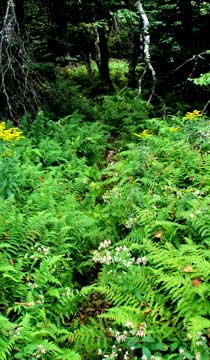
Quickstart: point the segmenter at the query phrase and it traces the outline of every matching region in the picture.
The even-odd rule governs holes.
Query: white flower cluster
[[[43,345],[38,345],[37,347],[37,351],[33,353],[33,356],[38,359],[42,358],[42,354],[43,355],[47,353],[47,351]]]
[[[206,340],[205,336],[202,336],[204,335],[200,332],[199,331],[196,335],[196,345],[199,347],[203,346],[206,342]]]
[[[106,250],[105,252],[101,253],[97,251],[94,251],[93,261],[97,263],[105,264],[110,265],[112,262],[112,257],[110,251]]]
[[[101,242],[98,248],[98,250],[94,251],[93,256],[93,261],[97,263],[109,265],[112,264],[120,264],[121,267],[128,268],[132,265],[141,265],[145,266],[147,264],[147,260],[146,257],[139,258],[135,259],[135,258],[131,256],[131,254],[129,250],[126,246],[118,246],[114,249],[111,251],[107,249],[111,244],[111,240],[106,240],[102,242]],[[110,273],[114,272],[110,269]]]
[[[105,240],[99,244],[98,250],[94,251],[93,261],[97,263],[98,261],[98,263],[110,265],[111,264],[113,259],[112,258],[111,254],[109,250],[104,250],[111,245],[111,240],[107,239],[108,240]]]
[[[116,339],[117,343],[121,343],[126,341],[128,337],[133,336],[137,336],[142,338],[146,336],[146,324],[145,322],[138,325],[137,329],[135,329],[135,327],[132,321],[128,320],[125,324],[125,326],[130,330],[124,330],[123,332],[119,332],[119,331],[114,332],[112,328],[109,328],[109,330],[113,337]]]
[[[15,328],[10,331],[9,332],[8,334],[12,337],[14,338],[18,338],[20,336],[22,328],[20,325],[18,325],[14,327]]]
[[[35,245],[34,247],[35,251],[36,251],[41,254],[44,255],[48,255],[50,252],[50,248],[42,245],[38,246],[40,245]]]
[[[204,194],[201,190],[198,189],[194,191],[193,190],[192,195],[193,195],[197,197],[202,197],[203,193]]]
[[[138,258],[136,261],[137,264],[142,264],[140,265],[146,266],[147,262],[147,261],[146,257],[141,257],[143,258]]]
[[[122,348],[126,346],[126,341],[132,336],[137,336],[141,338],[145,337],[146,333],[146,323],[140,323],[136,329],[132,321],[128,320],[125,324],[125,325],[128,329],[129,330],[115,331],[111,328],[108,329],[108,330],[110,334],[116,341],[116,345],[112,345],[112,352],[109,354],[103,355],[103,353],[101,349],[98,350],[98,355],[102,355],[103,356],[102,360],[112,360],[120,358],[121,359],[126,360],[133,359],[133,352],[135,349],[134,345],[128,350],[124,348]],[[153,360],[159,360],[158,358],[154,358]]]
[[[30,281],[30,282],[27,283],[27,284],[32,290],[39,287],[38,284]]]
[[[130,352],[126,351],[123,357],[123,360],[129,360],[129,353]]]
[[[107,239],[109,240],[103,240],[105,241],[101,242],[98,248],[99,251],[108,247],[111,245],[111,240]]]
[[[133,325],[132,321],[128,320],[125,324],[126,327],[130,329],[134,329],[134,323]]]
[[[185,350],[182,348],[179,349],[179,354],[184,354]]]
[[[115,248],[115,252],[113,256],[113,263],[117,263],[125,267],[125,268],[129,268],[131,265],[135,264],[135,258],[133,257],[131,257],[131,253],[130,252],[126,246],[119,246]]]
[[[110,150],[107,155],[106,159],[109,166],[112,166],[117,162],[113,160],[114,155],[115,157],[115,152],[112,150]]]
[[[130,356],[129,351],[122,352],[124,351],[120,348],[119,348],[115,350],[113,345],[112,349],[113,349],[111,354],[109,354],[103,355],[103,356],[102,360],[114,360],[118,358],[119,355],[120,357],[120,358],[124,360],[128,360],[131,359]],[[100,356],[100,353],[99,354]]]
[[[29,255],[27,252],[24,256],[25,259],[37,260],[39,257],[36,255],[39,254],[44,256],[49,255],[50,251],[50,247],[48,247],[41,245],[36,244],[35,246],[30,249],[35,252],[33,253],[35,254]]]
[[[206,338],[207,337],[203,336],[202,332],[197,332],[196,337],[196,343],[195,343],[197,347],[203,347],[201,346],[206,345]],[[201,360],[201,352],[197,352],[195,358],[195,360]],[[186,350],[187,349],[180,348],[179,351],[180,354],[184,354]],[[187,333],[187,339],[190,340],[192,339],[192,335],[189,333]],[[186,359],[186,357],[185,357],[182,359]]]
[[[124,343],[127,339],[128,332],[126,331],[122,332],[124,333],[122,335],[118,330],[115,334],[115,336],[117,343]]]
[[[138,218],[136,217],[131,217],[126,221],[125,226],[128,230],[129,229],[131,228],[133,224],[137,222]]]
[[[108,203],[109,201],[110,196],[111,194],[111,190],[107,190],[102,196],[102,198],[104,202],[104,203]]]
[[[45,298],[44,300],[44,295],[40,294],[39,297],[38,302],[37,300],[37,304],[41,305],[44,304]]]
[[[65,290],[64,294],[68,297],[69,297],[73,296],[73,291],[70,287],[66,287]]]
[[[196,354],[195,360],[201,360],[201,354],[202,353],[198,352]]]
[[[112,196],[115,198],[119,198],[121,194],[119,191],[117,191],[107,190],[102,196],[102,198],[104,202],[104,203],[108,203],[109,201]]]
[[[138,326],[138,330],[135,335],[140,337],[142,338],[146,336],[146,323],[144,323],[146,322],[142,323]]]

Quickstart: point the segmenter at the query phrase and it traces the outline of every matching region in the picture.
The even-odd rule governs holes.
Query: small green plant
[[[186,125],[186,129],[189,137],[189,141],[194,144],[194,146],[200,149],[205,152],[210,150],[210,143],[209,139],[210,129],[210,122],[208,117],[204,116],[201,112],[202,111],[195,110],[192,112],[188,112],[183,119],[187,120]]]

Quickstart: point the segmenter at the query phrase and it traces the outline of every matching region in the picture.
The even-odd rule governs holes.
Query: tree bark
[[[142,76],[139,80],[139,95],[141,94],[141,90],[142,80],[144,76],[148,69],[151,73],[153,82],[152,91],[152,92],[149,98],[148,102],[150,102],[155,93],[155,88],[157,80],[156,73],[156,72],[151,62],[150,51],[150,23],[146,13],[142,4],[141,0],[138,0],[136,3],[137,12],[141,19],[143,23],[143,36],[144,54],[145,68]]]
[[[100,59],[100,64],[99,68],[100,76],[101,81],[102,81],[108,85],[109,85],[113,84],[111,82],[109,68],[109,54],[108,45],[107,41],[105,28],[104,26],[100,26],[97,30],[98,30],[99,38]]]
[[[88,75],[90,76],[88,77],[92,77],[93,73],[92,64],[91,53],[89,52],[82,52],[82,53],[84,60]]]
[[[192,7],[191,0],[180,0],[180,7],[181,19],[182,29],[181,44],[183,49],[186,54],[187,52],[187,57],[193,53],[193,39],[192,20]]]
[[[128,79],[128,85],[131,87],[136,88],[136,87],[138,84],[138,80],[136,76],[136,69],[138,62],[139,57],[140,55],[141,45],[141,41],[139,33],[135,32],[134,31],[132,38],[130,50],[129,63],[129,68],[127,77]]]

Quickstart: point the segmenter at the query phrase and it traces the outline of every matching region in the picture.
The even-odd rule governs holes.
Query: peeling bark
[[[155,93],[155,88],[157,79],[155,70],[151,62],[150,51],[150,31],[149,33],[150,25],[149,20],[143,6],[141,1],[139,0],[136,3],[137,12],[139,15],[143,23],[143,34],[144,54],[145,66],[145,70],[141,79],[139,79],[139,94],[141,94],[141,86],[143,77],[148,69],[150,71],[152,76],[153,82],[152,92],[149,98],[148,102],[150,102]]]

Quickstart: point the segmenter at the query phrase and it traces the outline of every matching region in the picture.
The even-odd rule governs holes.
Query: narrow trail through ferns
[[[209,360],[209,330],[210,328],[209,285],[210,263],[209,254],[210,232],[209,228],[210,206],[210,147],[209,138],[210,124],[208,116],[169,116],[166,120],[149,118],[136,101],[132,104],[123,103],[125,108],[121,121],[112,125],[113,117],[118,120],[123,94],[116,99],[107,95],[100,107],[106,121],[87,122],[79,112],[53,123],[40,111],[31,126],[24,118],[21,125],[24,137],[13,143],[4,141],[0,161],[1,200],[0,215],[0,232],[2,240],[0,246],[0,325],[0,360],[24,359],[75,360],[176,359]],[[114,104],[112,114],[109,106]]]

